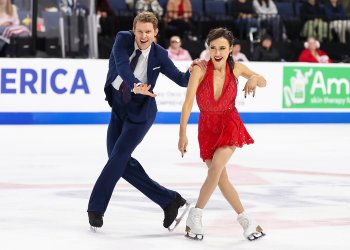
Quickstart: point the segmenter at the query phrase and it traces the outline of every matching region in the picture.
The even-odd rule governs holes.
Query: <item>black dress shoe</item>
[[[186,204],[186,200],[182,198],[180,194],[176,193],[176,199],[171,202],[170,202],[164,210],[164,218],[163,225],[165,228],[169,228],[176,218],[177,217],[179,208],[185,205]]]
[[[93,212],[88,212],[89,222],[92,227],[102,227],[103,223],[103,214],[101,214]]]

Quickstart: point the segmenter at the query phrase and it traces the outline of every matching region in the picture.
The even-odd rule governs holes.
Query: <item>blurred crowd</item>
[[[159,20],[160,31],[156,41],[168,50],[170,57],[174,60],[190,60],[194,58],[206,58],[206,45],[203,39],[211,28],[218,27],[225,27],[231,30],[235,35],[236,39],[233,53],[238,61],[296,61],[319,62],[348,62],[350,54],[350,17],[349,13],[350,1],[332,0],[180,0],[95,0],[95,9],[93,14],[90,10],[92,0],[40,0],[38,4],[38,16],[36,28],[39,40],[38,47],[44,56],[62,56],[60,47],[63,43],[68,57],[88,57],[89,36],[93,33],[88,28],[89,16],[96,14],[96,31],[98,38],[98,44],[99,58],[108,58],[117,31],[131,29],[134,16],[139,12],[148,11],[155,13]],[[0,56],[17,56],[24,53],[18,53],[20,43],[30,42],[32,29],[31,22],[31,7],[26,0],[0,0]],[[70,30],[59,31],[58,27],[60,16]],[[342,54],[337,52],[341,48]]]

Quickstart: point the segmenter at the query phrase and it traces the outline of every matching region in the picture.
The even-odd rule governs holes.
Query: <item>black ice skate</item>
[[[88,212],[89,222],[90,226],[92,231],[96,232],[96,229],[102,227],[103,223],[103,216],[104,215],[93,212]]]
[[[178,225],[189,209],[190,205],[186,200],[182,198],[180,194],[176,193],[176,197],[174,201],[169,204],[164,210],[164,216],[163,227],[168,228],[169,232],[173,231]],[[178,218],[179,209],[184,206],[185,204],[184,210],[180,216]],[[175,222],[174,226],[171,225]]]

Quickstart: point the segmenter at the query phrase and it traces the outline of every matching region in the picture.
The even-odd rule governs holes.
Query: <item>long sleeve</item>
[[[262,5],[259,4],[258,0],[254,0],[253,3],[253,7],[256,13],[259,14],[277,14],[277,9],[273,1],[269,1],[269,7],[267,7],[264,1]]]
[[[154,0],[153,2],[152,0],[151,6],[154,13],[159,17],[161,17],[162,16],[164,11],[163,10],[163,9],[159,3],[158,1]]]
[[[165,55],[161,57],[164,59],[162,60],[161,73],[162,73],[170,79],[180,86],[185,87],[187,87],[190,75],[188,70],[186,73],[181,72],[174,64],[172,60],[167,56],[169,55]],[[166,53],[168,52],[166,51],[165,51]]]
[[[133,89],[133,84],[135,83],[139,83],[140,81],[134,75],[129,66],[129,56],[128,52],[131,45],[130,44],[131,41],[133,45],[133,39],[127,39],[128,37],[126,36],[133,36],[128,32],[118,32],[115,42],[113,46],[112,51],[114,57],[116,69],[118,74],[129,87],[131,89]]]

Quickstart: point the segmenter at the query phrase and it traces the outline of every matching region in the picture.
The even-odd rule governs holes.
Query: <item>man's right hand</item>
[[[134,83],[133,93],[138,94],[147,95],[152,97],[156,97],[157,95],[149,91],[149,90],[151,87],[151,85],[143,84],[145,83],[140,83],[138,84]]]

